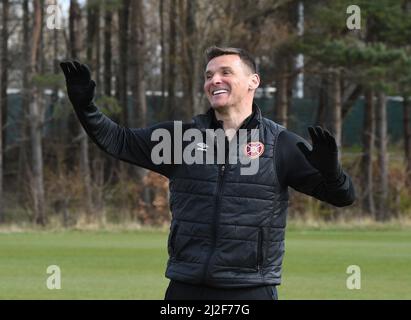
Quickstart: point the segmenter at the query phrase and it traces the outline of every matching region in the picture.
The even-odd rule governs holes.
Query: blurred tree
[[[403,98],[403,130],[404,142],[403,144],[405,161],[406,171],[406,180],[405,184],[409,189],[409,193],[411,196],[411,68],[401,68],[402,72],[402,76],[399,82],[399,90],[400,94]],[[407,43],[407,39],[410,39],[411,35],[411,22],[409,17],[411,16],[411,0],[403,0],[401,5],[402,13],[409,19],[401,20],[401,23],[406,23],[406,25],[400,30],[402,35],[401,39],[399,41],[399,46],[403,43]],[[410,47],[409,42],[407,46],[409,52],[411,48]],[[399,34],[397,32],[395,35]]]
[[[376,218],[377,220],[382,221],[389,219],[388,206],[388,155],[387,144],[388,140],[387,133],[387,117],[386,94],[382,90],[377,93],[376,114],[376,139],[378,154],[379,178],[379,186],[378,190]]]
[[[361,181],[362,193],[362,205],[363,211],[375,216],[375,207],[373,190],[374,190],[372,161],[372,157],[374,152],[375,128],[374,96],[374,92],[368,88],[365,93],[364,117],[363,120],[362,148],[361,167],[362,177]]]
[[[77,0],[70,0],[69,17],[69,47],[70,57],[73,59],[80,59],[79,55],[81,51],[81,36],[80,38],[81,32],[81,10],[79,4]]]
[[[406,171],[406,186],[411,189],[411,99],[410,95],[406,94],[407,95],[403,95],[403,125],[404,147],[405,161]]]
[[[177,29],[176,25],[177,13],[177,5],[176,0],[169,0],[169,36],[168,41],[169,45],[168,58],[167,88],[167,116],[168,120],[176,120],[180,115],[177,109],[176,99],[175,95],[176,91],[177,65]]]
[[[130,35],[130,71],[132,80],[130,85],[132,93],[132,103],[133,117],[131,123],[132,127],[145,127],[147,123],[147,108],[145,92],[146,90],[144,67],[144,63],[146,54],[145,49],[144,24],[144,9],[142,0],[137,0],[131,2],[131,12]]]
[[[122,112],[121,117],[121,122],[123,126],[130,127],[130,117],[128,103],[128,81],[129,45],[130,40],[129,33],[129,13],[131,4],[131,0],[120,0],[117,16],[118,16],[118,39],[119,43],[118,48],[118,54],[119,64],[117,73],[116,90],[116,97],[121,107]],[[120,179],[125,179],[129,173],[129,164],[120,161],[119,165]]]
[[[165,15],[164,10],[164,0],[159,0],[159,16],[160,32],[161,62],[160,83],[161,83],[160,87],[162,100],[161,103],[161,110],[166,110],[166,101],[165,96],[167,82],[166,84],[167,77],[166,70],[166,49],[165,44],[166,46],[165,31],[165,24],[164,19]]]
[[[21,117],[19,133],[20,137],[18,157],[18,167],[17,182],[20,187],[17,192],[19,200],[24,203],[25,194],[27,183],[24,183],[29,180],[29,152],[30,148],[29,143],[30,130],[29,119],[29,99],[30,101],[29,86],[30,60],[30,42],[29,38],[30,24],[31,21],[29,11],[29,5],[28,0],[23,0],[22,5],[23,19],[22,24],[23,24],[21,49],[22,53],[22,81],[21,85],[22,103],[21,111],[23,116]]]
[[[127,100],[128,84],[128,57],[129,29],[129,13],[131,0],[122,0],[120,6],[118,10],[118,23],[119,53],[118,51],[119,59],[119,66],[118,79],[117,81],[118,85],[117,98],[122,108],[122,122],[124,126],[129,126],[128,99]]]
[[[131,126],[139,128],[146,127],[147,123],[147,105],[145,91],[146,93],[146,76],[144,70],[144,63],[146,55],[145,43],[144,8],[142,0],[133,0],[131,3],[131,15],[132,19],[130,25],[130,38],[131,42],[130,49],[130,72],[132,80],[130,86],[132,93],[132,112],[133,118],[131,122]],[[143,181],[143,180],[147,173],[147,170],[139,167],[134,167],[134,171],[139,181]],[[147,190],[145,190],[145,196],[143,197],[147,198]]]
[[[88,137],[84,129],[77,120],[75,125],[80,133],[76,140],[80,140],[80,169],[83,180],[83,184],[85,199],[85,210],[87,219],[90,221],[93,211],[92,188],[91,174],[90,170],[89,149]],[[81,39],[81,23],[80,6],[76,0],[71,0],[70,6],[69,25],[70,52],[73,59],[79,59],[80,54],[83,50]]]
[[[40,72],[40,58],[39,54],[43,19],[43,4],[41,0],[34,0],[33,2],[34,18],[31,44],[30,59],[30,69],[29,78],[30,94],[29,113],[30,117],[32,164],[32,181],[31,188],[34,205],[34,221],[40,225],[46,225],[45,199],[44,188],[43,160],[42,133],[44,114],[44,106],[42,102],[42,94],[41,90],[34,82],[35,75]]]
[[[284,42],[278,46],[275,53],[276,77],[275,81],[276,85],[275,116],[275,120],[286,127],[288,126],[289,115],[291,110],[292,96],[292,90],[295,77],[297,74],[294,73],[294,60],[296,53],[290,45],[290,43],[297,35],[297,19],[298,1],[287,1],[284,6],[280,8],[280,14],[278,18],[283,26],[283,37],[286,37]]]
[[[102,75],[101,58],[101,20],[104,10],[103,6],[104,2],[97,0],[87,0],[87,30],[86,49],[87,60],[91,68],[93,74],[93,78],[96,83],[96,100],[99,106],[104,108],[105,104],[100,105],[100,101],[106,101],[103,92],[105,87]],[[103,195],[105,162],[106,156],[102,154],[95,144],[89,145],[90,165],[91,194],[92,192],[91,202],[93,206],[93,211],[99,222],[99,223],[103,223],[105,219],[104,202]],[[108,107],[109,111],[112,108]],[[88,137],[84,137],[88,140]]]
[[[95,51],[96,53],[95,47],[96,39],[98,35],[99,31],[98,24],[98,15],[99,3],[95,0],[88,0],[86,5],[87,11],[87,34],[85,43],[86,49],[86,57],[87,61],[86,61],[91,68],[92,72],[95,72],[96,62]]]
[[[8,73],[8,44],[9,34],[8,27],[9,5],[9,0],[2,1],[2,8],[1,43],[1,49],[0,72],[1,76],[0,81],[0,223],[4,223],[4,215],[3,192],[3,174],[4,176],[3,167],[3,150],[6,146],[6,141],[7,113],[8,106],[7,101]]]
[[[104,94],[109,97],[113,94],[111,92],[112,90],[112,84],[111,86],[112,78],[112,31],[111,33],[112,27],[112,0],[105,0],[104,5],[104,83]]]
[[[55,28],[53,30],[52,42],[51,47],[52,45],[53,64],[52,68],[52,72],[55,76],[55,80],[57,78],[59,73],[60,73],[59,62],[59,43],[60,45],[59,36],[59,29]],[[59,95],[58,97],[59,85],[60,84],[57,80],[54,85],[52,90],[51,103],[54,111],[56,107],[59,102]],[[58,5],[58,4],[57,0],[51,0],[52,5]]]
[[[198,97],[198,85],[200,73],[200,59],[198,58],[200,42],[198,38],[198,34],[195,14],[197,10],[197,0],[178,0],[179,14],[179,24],[180,36],[181,64],[183,73],[182,77],[184,102],[183,112],[183,119],[188,120],[195,114],[200,113]]]
[[[368,85],[373,87],[377,93],[376,114],[376,139],[378,171],[378,175],[373,175],[376,182],[375,194],[377,205],[376,207],[375,218],[380,221],[388,220],[393,212],[390,212],[388,183],[389,185],[388,158],[389,154],[387,148],[388,142],[387,125],[386,94],[397,95],[402,93],[398,86],[402,75],[405,75],[411,71],[410,67],[409,51],[404,45],[411,34],[411,15],[405,11],[402,5],[405,1],[400,1],[396,2],[385,0],[377,3],[373,3],[364,1],[363,6],[364,15],[366,26],[366,41],[371,44],[369,57],[372,64],[364,74],[368,80]]]
[[[2,67],[1,77],[0,81],[1,85],[0,90],[0,101],[1,117],[2,121],[1,124],[3,129],[2,135],[2,145],[5,149],[7,138],[6,140],[7,131],[5,129],[7,125],[8,115],[7,93],[8,77],[8,64],[8,42],[9,38],[8,23],[9,10],[10,4],[8,0],[3,2],[2,9],[2,14],[1,43],[1,61],[0,63]]]
[[[327,76],[322,75],[324,76],[321,76],[318,93],[318,105],[315,123],[319,125],[324,127],[326,123],[326,114],[327,108],[328,92],[327,87],[328,85]]]
[[[407,183],[411,188],[411,157],[410,90],[411,84],[410,51],[411,25],[409,0],[382,1],[358,0],[362,15],[362,30],[347,30],[346,25],[348,0],[320,0],[315,2],[302,0],[257,0],[252,2],[244,0],[192,0],[155,0],[151,2],[125,0],[85,1],[70,1],[70,16],[63,15],[63,22],[69,25],[61,31],[44,29],[40,34],[35,70],[31,67],[33,38],[31,4],[28,0],[16,2],[5,1],[11,4],[11,16],[22,17],[15,26],[10,22],[9,57],[18,51],[18,55],[7,64],[9,81],[23,92],[22,117],[15,121],[18,126],[19,157],[18,168],[9,175],[20,191],[25,182],[25,168],[31,166],[33,170],[31,192],[34,200],[34,181],[41,181],[37,163],[44,161],[46,176],[58,166],[57,162],[64,158],[69,170],[60,171],[59,181],[64,181],[64,175],[76,177],[76,164],[92,169],[89,175],[82,172],[83,186],[92,186],[93,190],[74,193],[66,205],[74,206],[77,200],[90,199],[90,193],[95,197],[91,203],[102,210],[108,204],[111,187],[119,181],[115,175],[117,163],[107,158],[94,144],[88,146],[84,131],[78,135],[78,119],[70,123],[64,116],[57,122],[53,117],[60,109],[56,100],[58,95],[57,84],[45,71],[56,72],[56,64],[50,61],[60,59],[64,49],[67,55],[89,63],[96,83],[96,104],[109,116],[127,126],[140,127],[146,126],[149,120],[181,119],[188,120],[194,114],[202,112],[208,104],[202,91],[202,52],[210,45],[243,47],[255,54],[263,86],[276,87],[277,91],[274,103],[275,120],[287,125],[292,129],[295,122],[292,96],[295,78],[304,71],[306,97],[318,99],[317,123],[332,129],[341,147],[341,129],[355,102],[362,98],[365,102],[361,170],[360,196],[365,212],[377,219],[383,220],[390,217],[389,209],[384,208],[397,190],[389,179],[387,141],[386,102],[392,95],[403,96],[404,151]],[[296,27],[296,9],[301,3],[304,7],[305,34],[300,36]],[[42,132],[49,138],[42,151],[45,160],[38,157],[38,137],[34,133]],[[48,120],[43,117],[49,101],[43,89],[52,89],[53,116],[46,112]],[[161,89],[163,107],[152,96],[146,102],[146,85],[151,93]],[[295,64],[295,56],[302,52],[306,58],[304,67]],[[132,93],[132,108],[126,109],[128,88]],[[33,129],[33,114],[38,114],[38,131]],[[152,195],[144,198],[146,206],[153,199]],[[46,184],[46,192],[57,189]],[[10,138],[16,135],[13,131],[7,130]],[[38,195],[34,207],[40,208]],[[47,0],[41,7],[55,2]],[[41,109],[38,113],[34,108],[35,104]],[[9,108],[9,120],[14,111]],[[10,163],[6,156],[4,166]],[[16,3],[20,10],[12,9]],[[58,31],[66,37],[58,37]],[[89,150],[88,161],[85,150]],[[53,132],[48,124],[54,126]]]
[[[345,27],[346,11],[349,1],[341,0],[335,1],[325,1],[309,7],[311,11],[309,22],[310,26],[309,31],[296,46],[314,62],[311,72],[325,72],[329,74],[328,79],[332,79],[328,89],[328,95],[331,99],[328,105],[330,125],[336,137],[339,146],[341,142],[341,133],[342,121],[362,91],[365,91],[364,125],[363,134],[363,154],[361,162],[362,171],[362,189],[361,195],[364,211],[381,220],[388,218],[386,206],[388,194],[387,187],[388,183],[387,154],[386,94],[395,92],[395,84],[398,80],[398,70],[395,77],[392,66],[399,64],[404,68],[406,52],[403,46],[405,39],[398,35],[408,34],[410,19],[401,12],[401,3],[387,0],[376,2],[365,0],[358,2],[361,10],[363,24],[361,30],[351,31]],[[375,175],[372,168],[374,147],[376,141],[376,151],[378,155],[379,175]],[[324,108],[319,108],[318,121],[324,121]],[[373,200],[378,192],[378,202],[376,207]],[[374,95],[378,95],[378,102],[374,102]],[[324,105],[324,99],[320,99],[320,107]],[[377,115],[377,123],[374,122]]]
[[[344,85],[347,76],[346,71],[349,67],[349,63],[345,58],[343,49],[354,41],[356,37],[349,38],[346,34],[345,24],[346,14],[346,8],[345,1],[338,0],[333,2],[329,1],[322,1],[318,3],[306,4],[305,9],[306,33],[296,41],[294,46],[297,51],[304,53],[307,58],[305,72],[313,74],[318,74],[320,76],[319,101],[319,106],[317,110],[316,122],[326,127],[329,127],[335,136],[337,145],[341,147],[341,137],[342,125],[344,117],[347,112],[343,113],[343,105],[347,107],[347,102],[352,95],[348,94]],[[352,85],[347,88],[353,91]]]

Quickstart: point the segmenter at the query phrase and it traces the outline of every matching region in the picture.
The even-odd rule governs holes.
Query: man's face
[[[205,73],[205,77],[204,90],[211,105],[215,109],[231,106],[238,106],[242,104],[243,99],[254,95],[254,90],[258,87],[259,81],[258,76],[252,73],[249,67],[243,63],[238,55],[232,54],[219,56],[213,59],[208,62]]]

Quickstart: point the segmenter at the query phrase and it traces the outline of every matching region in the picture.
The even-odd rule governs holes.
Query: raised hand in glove
[[[328,180],[336,180],[340,177],[342,170],[338,160],[338,148],[334,137],[330,133],[329,131],[323,129],[319,126],[313,127],[309,126],[308,130],[312,140],[312,150],[309,150],[306,145],[302,142],[297,143],[297,146],[305,156],[309,163],[315,168]]]
[[[68,61],[64,62],[60,62],[60,66],[65,76],[68,96],[70,100],[74,107],[84,108],[90,105],[94,97],[94,91],[96,84],[91,78],[91,74],[89,68],[84,64],[82,64],[77,61]]]

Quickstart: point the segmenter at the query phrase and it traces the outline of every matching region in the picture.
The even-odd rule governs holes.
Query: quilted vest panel
[[[278,135],[285,128],[272,121],[262,117],[259,126],[259,140],[264,146],[264,151],[257,159],[259,168],[256,174],[250,175],[241,174],[242,164],[181,164],[170,180],[170,206],[172,217],[168,246],[169,259],[167,264],[166,277],[174,280],[217,287],[241,287],[280,284],[281,278],[281,268],[284,252],[284,236],[288,203],[288,195],[287,188],[282,188],[278,182],[274,156]],[[244,148],[240,145],[240,153]]]

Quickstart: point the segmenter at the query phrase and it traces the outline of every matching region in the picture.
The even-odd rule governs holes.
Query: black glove
[[[312,140],[312,150],[309,150],[303,142],[297,143],[297,146],[305,156],[309,163],[315,168],[328,180],[336,180],[342,175],[342,170],[338,160],[338,148],[334,137],[326,130],[324,130],[319,126],[314,127],[307,127]]]
[[[77,61],[67,61],[65,62],[61,62],[60,66],[65,76],[68,96],[70,100],[74,107],[83,108],[88,107],[93,100],[94,96],[94,91],[96,84],[91,78],[91,74],[89,68],[85,64],[81,64]]]

